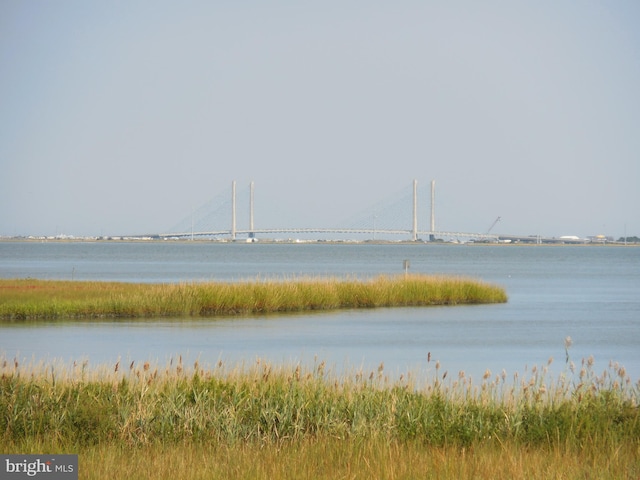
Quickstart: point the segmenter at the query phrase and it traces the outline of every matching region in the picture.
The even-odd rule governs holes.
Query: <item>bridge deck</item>
[[[373,229],[361,228],[357,229],[347,228],[274,228],[272,229],[256,229],[250,230],[244,229],[235,231],[235,235],[240,236],[250,236],[288,233],[293,234],[369,234],[374,236],[379,235],[406,235],[411,236],[414,231],[405,229]],[[492,234],[484,234],[465,232],[429,231],[417,231],[418,237],[428,237],[433,236],[437,237],[454,238],[487,239],[498,240],[498,235]],[[233,236],[232,230],[218,230],[216,231],[202,231],[171,233],[153,235],[162,238],[182,238],[210,236]]]

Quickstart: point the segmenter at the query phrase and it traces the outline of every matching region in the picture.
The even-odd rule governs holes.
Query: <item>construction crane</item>
[[[501,219],[501,218],[499,215],[491,225],[488,230],[487,229],[486,235],[488,235],[494,227]]]

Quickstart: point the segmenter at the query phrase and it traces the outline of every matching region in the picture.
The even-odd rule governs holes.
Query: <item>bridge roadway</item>
[[[400,229],[372,229],[362,228],[358,229],[346,228],[275,228],[273,229],[256,229],[250,230],[244,229],[235,231],[235,235],[251,237],[258,235],[280,234],[284,233],[301,234],[311,234],[315,233],[324,234],[369,234],[373,236],[380,235],[407,235],[411,238],[414,230]],[[497,241],[500,236],[493,234],[484,234],[463,232],[427,231],[417,231],[417,236],[429,238],[431,236],[442,238],[461,238],[491,240]],[[233,235],[232,230],[219,230],[217,231],[201,231],[159,234],[152,236],[162,238],[188,238],[192,237]]]

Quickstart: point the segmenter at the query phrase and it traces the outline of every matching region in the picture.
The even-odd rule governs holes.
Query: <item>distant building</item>
[[[608,236],[607,236],[600,234],[601,235],[589,236],[586,238],[592,243],[602,243],[613,242],[615,238]]]

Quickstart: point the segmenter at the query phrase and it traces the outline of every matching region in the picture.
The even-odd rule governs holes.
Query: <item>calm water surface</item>
[[[353,310],[322,313],[210,319],[168,319],[149,321],[53,322],[0,325],[0,354],[13,358],[43,360],[60,359],[66,361],[88,359],[90,364],[115,363],[118,359],[164,363],[179,355],[202,364],[252,362],[259,358],[278,363],[301,363],[310,365],[323,359],[338,372],[348,369],[375,369],[383,361],[387,374],[433,371],[435,362],[427,363],[428,353],[441,362],[442,368],[455,375],[460,370],[479,378],[487,368],[496,374],[504,369],[510,374],[543,364],[553,356],[555,372],[565,368],[564,338],[573,337],[572,358],[576,363],[593,354],[598,372],[606,368],[611,360],[624,365],[634,380],[640,379],[640,248],[626,247],[544,246],[383,245],[152,243],[109,243],[0,243],[0,277],[145,282],[170,282],[215,280],[234,281],[261,278],[319,275],[369,277],[384,273],[401,273],[404,259],[410,260],[411,272],[468,275],[505,286],[510,302],[499,305]]]

